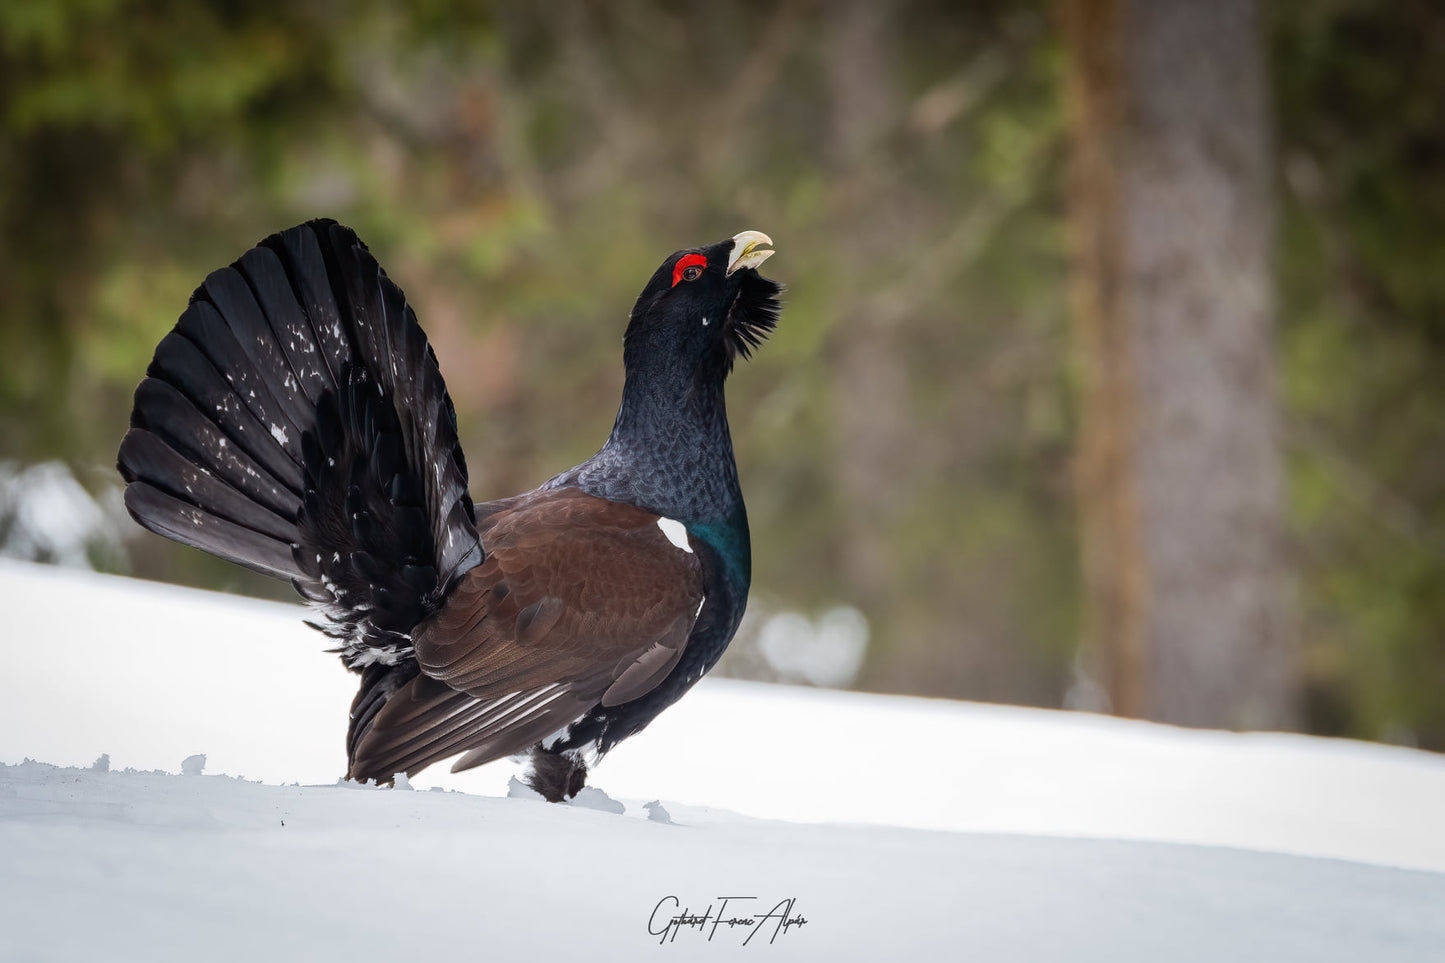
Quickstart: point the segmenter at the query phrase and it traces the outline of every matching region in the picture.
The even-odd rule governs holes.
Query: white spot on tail
[[[671,543],[689,553],[693,553],[684,525],[678,521],[670,518],[660,517],[657,523],[659,528]]]
[[[276,440],[278,444],[287,445],[287,433],[284,427],[272,424],[270,427],[270,434]]]
[[[702,316],[702,326],[709,326],[709,320],[706,316]]]

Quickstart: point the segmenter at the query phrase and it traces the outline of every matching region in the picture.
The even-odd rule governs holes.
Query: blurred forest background
[[[114,456],[149,355],[203,277],[269,233],[322,214],[354,226],[411,299],[442,360],[479,499],[523,490],[593,453],[609,429],[621,386],[620,335],[635,293],[668,252],[758,228],[777,240],[767,273],[789,284],[789,301],[774,340],[732,376],[729,411],[754,532],[755,584],[749,620],[722,669],[735,674],[948,697],[1102,709],[1203,724],[1281,726],[1445,749],[1445,8],[1427,0],[1203,3],[1073,0],[516,3],[157,0],[22,0],[0,4],[0,536],[4,553],[282,599],[290,589],[141,532],[119,510]],[[1196,444],[1180,433],[1127,435],[1163,391],[1163,404],[1249,401]],[[1140,244],[1187,242],[1197,227],[1240,265],[1199,261],[1179,276],[1130,274]],[[1174,206],[1169,178],[1216,147],[1242,163],[1239,189]],[[1219,356],[1253,374],[1212,394],[1186,389],[1219,311],[1244,324]],[[1184,664],[1182,683],[1149,676],[1171,645],[1213,646],[1169,629],[1170,610],[1187,626],[1218,626],[1236,657]],[[1221,126],[1173,167],[1127,162],[1134,147],[1196,115]],[[1129,453],[1182,441],[1187,458],[1170,463],[1204,491],[1127,476]],[[1201,531],[1213,492],[1238,492],[1251,513],[1240,530]],[[1151,298],[1179,301],[1178,290],[1207,306],[1175,329],[1152,328]],[[1197,57],[1189,17],[1214,7],[1231,11]],[[1271,679],[1265,710],[1228,704],[1260,678]],[[1194,691],[1224,693],[1199,712],[1180,710]]]

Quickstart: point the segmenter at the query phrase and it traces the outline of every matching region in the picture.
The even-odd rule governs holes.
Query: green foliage
[[[1312,728],[1369,738],[1412,739],[1438,750],[1445,740],[1445,591],[1445,386],[1439,375],[1445,360],[1445,235],[1445,183],[1439,175],[1445,144],[1438,108],[1445,95],[1445,19],[1432,5],[1332,1],[1277,9],[1273,48],[1285,216],[1280,247],[1280,294],[1286,399],[1293,472],[1292,502],[1302,583],[1304,663]]]

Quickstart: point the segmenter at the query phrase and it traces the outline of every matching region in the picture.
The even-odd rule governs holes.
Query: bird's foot
[[[556,752],[538,747],[533,748],[529,765],[523,777],[525,784],[551,802],[559,802],[576,796],[586,783],[587,767],[580,753],[569,751]]]

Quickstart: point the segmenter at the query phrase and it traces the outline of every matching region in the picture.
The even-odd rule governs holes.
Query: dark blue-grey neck
[[[547,487],[572,484],[593,495],[632,504],[688,524],[719,523],[741,515],[742,500],[725,407],[722,364],[710,371],[689,370],[684,364],[629,364],[622,400],[610,437],[600,451],[587,461],[547,482]]]

